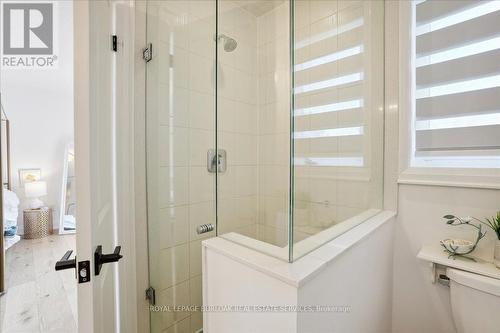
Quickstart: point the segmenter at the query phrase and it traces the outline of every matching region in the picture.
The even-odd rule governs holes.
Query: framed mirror
[[[59,229],[59,234],[76,233],[76,196],[75,187],[74,156],[74,143],[69,143],[66,147],[63,159],[63,169],[61,187],[61,197]]]

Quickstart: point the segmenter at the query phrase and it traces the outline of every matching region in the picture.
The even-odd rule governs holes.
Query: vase
[[[497,239],[495,242],[494,253],[494,262],[497,267],[500,268],[500,240]]]

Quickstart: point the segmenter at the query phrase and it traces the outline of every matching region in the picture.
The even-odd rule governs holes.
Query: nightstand
[[[28,239],[35,239],[44,237],[52,233],[52,211],[49,207],[44,207],[39,209],[26,209],[23,211],[24,233],[23,238]]]

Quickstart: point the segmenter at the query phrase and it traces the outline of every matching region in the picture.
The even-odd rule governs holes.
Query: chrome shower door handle
[[[215,228],[216,227],[212,224],[202,224],[197,227],[197,229],[196,229],[198,234],[201,234],[213,231]]]

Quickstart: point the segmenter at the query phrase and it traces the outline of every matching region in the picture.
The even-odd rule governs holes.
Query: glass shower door
[[[157,307],[151,311],[151,332],[198,332],[202,327],[202,316],[200,310],[192,308],[187,311],[178,311],[173,306],[201,306],[201,240],[215,235],[215,230],[197,234],[197,227],[202,224],[215,225],[215,174],[207,171],[207,152],[215,147],[215,77],[214,73],[215,47],[215,0],[185,1],[179,0],[165,1],[147,2],[147,40],[153,44],[153,58],[147,65],[146,145],[147,159],[147,186],[150,284],[155,290]]]
[[[155,289],[157,307],[151,311],[152,332],[196,332],[202,328],[202,314],[194,307],[201,306],[201,240],[218,236],[288,261],[298,258],[376,214],[382,208],[384,84],[383,69],[383,2],[377,1],[235,0],[161,1],[147,0],[147,38],[153,45],[153,58],[147,65],[146,146],[150,285]],[[189,311],[174,311],[173,306],[190,306]]]
[[[217,147],[226,153],[225,171],[218,174],[217,203],[218,231],[219,236],[288,261],[290,192],[290,102],[291,98],[290,71],[290,1],[242,1],[218,0],[217,51]]]

